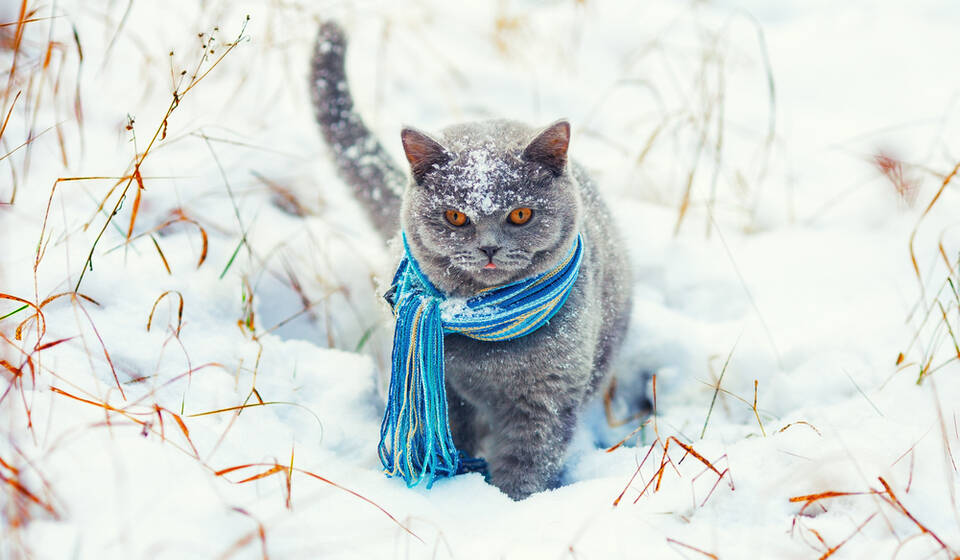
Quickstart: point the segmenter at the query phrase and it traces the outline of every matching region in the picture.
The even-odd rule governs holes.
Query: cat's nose
[[[478,248],[489,257],[487,258],[492,260],[494,255],[500,248],[500,246],[483,246]]]

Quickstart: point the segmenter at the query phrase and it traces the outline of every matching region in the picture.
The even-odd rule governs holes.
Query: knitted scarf
[[[466,300],[449,298],[436,288],[422,272],[411,253],[404,234],[403,239],[405,253],[385,298],[392,306],[396,319],[392,356],[392,371],[378,452],[387,476],[401,476],[411,488],[426,479],[428,489],[436,479],[475,469],[483,460],[470,459],[456,449],[450,432],[444,377],[444,334],[457,333],[482,341],[503,341],[527,335],[547,323],[565,302],[577,278],[582,257],[582,239],[579,235],[565,258],[554,269],[530,278],[486,289]]]

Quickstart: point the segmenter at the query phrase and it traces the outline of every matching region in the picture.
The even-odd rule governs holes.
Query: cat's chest
[[[584,376],[588,376],[597,345],[598,319],[594,299],[585,297],[589,287],[579,282],[564,305],[549,322],[530,334],[516,339],[498,342],[482,342],[459,335],[447,335],[444,340],[446,377],[460,392],[483,399],[493,398],[505,391],[517,390],[525,385],[545,376],[565,378],[569,377],[571,382],[579,383]]]

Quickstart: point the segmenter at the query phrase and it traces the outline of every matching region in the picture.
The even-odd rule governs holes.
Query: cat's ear
[[[406,157],[409,163],[415,181],[419,184],[425,174],[436,166],[442,165],[450,160],[453,156],[443,146],[425,134],[413,128],[405,127],[401,132],[401,138]]]
[[[566,165],[570,134],[570,124],[565,120],[561,120],[548,127],[536,136],[524,150],[523,159],[545,165],[557,175],[562,174]]]

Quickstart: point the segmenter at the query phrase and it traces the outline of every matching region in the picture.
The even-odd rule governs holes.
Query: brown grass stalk
[[[110,412],[115,412],[122,415],[128,419],[142,426],[145,422],[134,417],[124,410],[102,402],[99,402],[74,395],[55,386],[50,387],[51,392],[62,395],[77,401],[94,406],[98,407]]]
[[[802,515],[805,510],[811,505],[821,500],[847,496],[871,495],[876,494],[876,491],[869,491],[850,492],[834,491],[828,491],[805,495],[791,497],[787,500],[791,503],[804,503],[797,515]]]
[[[261,557],[265,560],[269,560],[266,541],[266,532],[264,524],[242,508],[237,507],[233,507],[232,510],[247,516],[254,520],[257,524],[257,528],[238,539],[229,549],[219,556],[219,560],[225,560],[231,557],[251,543],[255,537],[259,540],[261,547]]]
[[[802,515],[807,507],[822,500],[850,496],[872,495],[878,496],[885,502],[906,517],[918,527],[922,534],[929,535],[952,559],[960,558],[937,534],[932,531],[907,509],[895,494],[887,481],[882,477],[877,477],[884,490],[871,489],[867,491],[853,492],[846,492],[830,491],[788,498],[791,503],[804,503],[797,515]],[[857,529],[856,533],[874,516],[872,516]]]
[[[60,298],[65,296],[76,297],[87,301],[99,307],[100,303],[85,294],[70,291],[72,292],[62,292],[49,296],[42,301],[39,306],[42,310],[47,305]]]
[[[195,367],[190,367],[185,371],[174,376],[145,393],[139,397],[127,403],[125,408],[128,408],[142,403],[148,399],[154,396],[163,389],[185,378],[190,378],[194,373],[211,367],[215,367],[225,369],[223,365],[217,362],[209,362]]]
[[[889,500],[890,504],[901,513],[913,522],[923,533],[928,535],[936,541],[941,547],[945,551],[949,554],[951,558],[957,558],[958,556],[942,539],[923,524],[909,511],[895,495],[891,487],[883,477],[877,477],[884,489],[884,493]]]
[[[656,485],[653,490],[655,494],[659,490],[662,479],[663,473],[668,463],[672,465],[672,463],[669,459],[665,460],[661,459],[661,465],[644,487],[632,503],[635,504],[643,497],[654,482],[656,482]]]
[[[687,453],[691,455],[719,476],[722,477],[723,475],[714,465],[694,449],[691,445],[687,445],[678,440],[675,436],[669,436],[666,441],[665,454],[669,448],[671,441],[685,450],[685,454],[684,458],[681,458],[680,462],[682,462]]]
[[[21,21],[17,21],[0,23],[0,28],[10,27],[11,26],[42,21],[46,21],[56,19],[61,16],[48,16],[44,17],[29,17]]]
[[[0,404],[14,388],[19,386],[21,399],[24,409],[28,428],[33,435],[32,412],[27,400],[24,385],[24,367],[29,367],[30,371],[30,378],[35,387],[36,384],[36,368],[33,358],[34,351],[29,353],[25,352],[22,348],[11,340],[0,330],[0,336],[4,341],[18,352],[23,355],[23,360],[18,367],[5,360],[0,361],[0,365],[7,371],[12,374],[10,381],[6,389],[0,397]]]
[[[826,560],[844,545],[854,536],[860,532],[878,513],[874,512],[863,522],[855,529],[853,533],[848,536],[838,544],[829,548],[818,560]],[[821,542],[824,542],[821,537]],[[817,534],[817,535],[819,539],[819,534]]]
[[[191,439],[188,428],[182,418],[177,414],[163,407],[159,407],[158,414],[159,416],[161,412],[166,412],[172,416],[183,434],[191,449],[195,458],[199,460],[200,456],[198,451]]]
[[[113,412],[143,428],[145,432],[153,430],[149,422],[135,417],[156,414],[159,418],[161,440],[168,441],[164,434],[162,413],[166,413],[172,417],[182,433],[190,448],[189,452],[182,448],[180,449],[199,461],[200,455],[190,436],[189,430],[181,416],[170,410],[155,404],[147,411],[139,413],[129,411],[129,407],[119,408],[106,403],[75,395],[55,386],[50,386],[51,392],[65,396],[76,401],[103,409],[108,412]]]
[[[618,419],[613,416],[612,403],[616,393],[617,383],[617,378],[612,376],[607,390],[604,394],[604,399],[603,397],[605,415],[608,426],[615,428],[620,427],[640,419],[646,415],[643,412],[637,413],[632,416],[625,419]],[[646,424],[646,422],[630,434],[632,435]],[[615,448],[619,446],[619,445],[613,447]]]
[[[291,448],[290,463],[286,471],[286,479],[285,481],[287,498],[286,501],[286,506],[288,510],[292,510],[292,475],[294,468],[294,452],[295,448],[292,444]]]
[[[713,493],[721,480],[726,477],[732,491],[735,487],[728,467],[721,471],[710,461],[705,458],[691,446],[683,443],[673,436],[669,436],[664,444],[658,437],[645,456],[635,471],[627,485],[614,502],[614,506],[618,505],[624,495],[629,488],[656,446],[660,445],[663,450],[660,460],[660,466],[632,503],[636,504],[652,486],[654,493],[659,492],[667,465],[672,466],[677,475],[682,477],[677,465],[682,462],[687,455],[691,455],[706,467],[705,472],[711,471],[718,476],[717,480],[701,504],[701,508]],[[671,443],[684,449],[684,456],[675,464],[669,453]],[[692,483],[703,474],[702,472],[693,478]],[[720,458],[726,458],[726,454]]]
[[[23,480],[24,469],[15,467],[12,460],[8,461],[0,458],[0,488],[5,484],[11,488],[4,518],[8,527],[15,529],[25,526],[32,518],[30,508],[31,504],[38,506],[49,514],[55,520],[60,520],[60,515],[54,506],[50,491],[50,485],[43,475],[24,457],[23,453],[16,445],[11,443],[14,451],[27,463],[26,468],[30,469],[39,480],[41,488],[46,499],[42,496],[40,491],[29,488],[28,484]]]
[[[59,515],[53,507],[52,505],[42,500],[38,497],[15,478],[4,475],[2,471],[0,471],[0,481],[10,486],[22,496],[45,510],[59,520]]]
[[[182,208],[178,208],[169,213],[173,216],[151,229],[140,233],[129,238],[123,243],[106,251],[108,253],[125,246],[143,237],[148,236],[153,240],[164,259],[165,266],[169,273],[169,268],[165,258],[159,248],[158,242],[154,239],[154,235],[175,224],[184,222],[194,225],[198,230],[200,234],[202,243],[201,252],[197,264],[198,269],[204,263],[207,257],[209,242],[207,231],[197,220],[186,215]]]
[[[0,299],[4,299],[18,302],[27,305],[35,310],[35,314],[31,316],[37,318],[38,322],[38,333],[37,344],[46,332],[46,321],[43,313],[40,307],[34,303],[22,298],[8,294],[0,293]],[[22,330],[25,323],[21,323],[15,331],[14,336],[16,340],[22,340]]]
[[[762,434],[766,438],[766,433],[759,415],[757,404],[758,398],[758,381],[759,380],[755,379],[754,384],[754,396],[752,405],[752,409],[756,418]]]
[[[705,504],[723,478],[728,479],[731,490],[735,488],[729,467],[720,471],[714,464],[694,449],[692,445],[685,444],[674,436],[668,436],[666,440],[662,440],[656,427],[656,375],[653,379],[653,406],[654,410],[652,418],[646,421],[641,427],[650,422],[654,422],[655,440],[637,467],[624,488],[613,502],[614,507],[619,505],[627,491],[632,485],[656,447],[659,446],[664,451],[660,457],[660,465],[650,480],[645,483],[644,487],[637,496],[633,503],[637,503],[653,485],[653,493],[659,492],[662,482],[664,473],[668,465],[672,467],[678,476],[682,476],[677,466],[688,455],[692,456],[706,467],[705,472],[710,471],[717,475],[717,480],[701,504]],[[684,455],[676,465],[669,453],[670,444],[680,447],[684,450]],[[637,429],[617,444],[609,448],[607,452],[615,450],[641,428]],[[692,480],[695,482],[699,475]],[[724,454],[721,459],[727,458]]]
[[[12,53],[10,70],[9,70],[7,83],[4,96],[5,103],[9,98],[17,73],[18,59],[23,38],[24,26],[31,18],[27,11],[27,0],[21,0],[19,14],[16,23],[13,42],[11,48]]]
[[[925,294],[924,285],[916,256],[915,245],[915,241],[916,235],[922,222],[931,210],[947,187],[960,170],[960,161],[943,180],[940,187],[926,207],[917,221],[913,229],[909,238],[909,252],[911,261],[915,274],[920,285],[921,294]],[[921,298],[925,300],[925,295]]]
[[[730,471],[729,467],[724,469],[711,488],[711,489],[700,504],[700,507],[703,507],[715,491],[725,476],[729,479],[731,491],[734,489],[734,483]]]
[[[5,131],[9,122],[14,108],[18,99],[19,99],[22,92],[18,91],[18,92],[13,101],[12,101],[4,119],[2,125],[0,125],[0,138],[2,138]]]
[[[176,336],[179,336],[182,323],[184,304],[184,299],[182,293],[176,290],[168,290],[159,295],[153,305],[149,314],[146,329],[149,332],[151,328],[153,316],[157,306],[162,299],[166,296],[172,294],[177,296],[179,301],[177,315],[177,326],[174,332],[175,332]]]
[[[121,384],[115,367],[112,359],[104,341],[90,315],[78,298],[74,297],[72,301],[75,307],[80,309],[86,317],[93,331],[99,342],[116,384],[122,398],[126,400],[126,395]]]
[[[208,40],[204,53],[186,86],[181,89],[183,74],[180,81],[172,94],[172,98],[162,119],[144,150],[135,157],[132,167],[132,172],[126,182],[112,210],[94,240],[91,246],[76,284],[74,291],[78,291],[87,270],[92,268],[93,254],[102,236],[113,219],[118,214],[130,188],[136,180],[138,187],[138,193],[142,185],[141,167],[156,142],[166,136],[167,122],[186,95],[204,79],[242,40],[249,20],[248,15],[235,41],[227,44],[227,48],[210,65],[206,70],[200,73],[203,64],[207,59],[209,47],[212,46],[213,36]],[[132,216],[128,232],[128,237],[135,224],[136,216]]]
[[[668,543],[680,546],[692,551],[696,552],[706,557],[714,560],[718,560],[720,558],[714,554],[693,546],[668,537],[666,540]]]
[[[613,506],[615,507],[619,504],[626,492],[631,486],[637,475],[639,475],[642,468],[651,454],[656,444],[651,445],[644,457],[639,464],[627,484],[622,491],[613,502]],[[617,447],[617,446],[612,447],[614,448],[608,449],[608,452]]]
[[[787,429],[797,425],[805,425],[814,431],[817,435],[822,437],[822,433],[814,426],[808,422],[800,420],[802,421],[798,421],[792,422],[783,427],[778,430],[778,434],[787,430]]]
[[[954,224],[943,229],[940,233],[937,246],[939,253],[948,271],[948,275],[953,276],[957,274],[953,264],[947,254],[944,244],[944,238],[947,231],[959,224]]]
[[[245,403],[240,405],[185,415],[191,418],[219,414],[227,412],[235,412],[238,414],[244,409],[257,407],[279,405],[285,405],[300,408],[311,414],[322,428],[322,422],[319,416],[309,408],[299,403],[288,401],[264,401],[260,396],[259,392],[255,389],[250,393],[257,398],[258,402],[252,403]]]
[[[623,445],[631,438],[641,430],[651,423],[653,419],[648,419],[639,426],[632,431],[625,437],[616,444],[605,450],[607,453],[611,452],[615,450]]]
[[[310,471],[277,463],[247,463],[218,470],[213,473],[220,478],[228,474],[255,467],[267,467],[267,470],[232,483],[241,484],[256,480],[282,472],[287,476],[291,476],[293,471],[313,478],[347,493],[373,506],[385,515],[399,527],[422,543],[424,542],[420,537],[399,521],[383,507],[365,496],[357,492]]]

